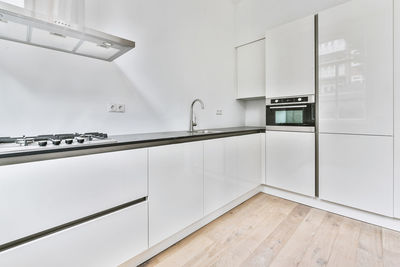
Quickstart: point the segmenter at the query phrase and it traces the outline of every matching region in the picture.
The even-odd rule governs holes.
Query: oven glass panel
[[[275,116],[275,123],[278,124],[302,124],[304,123],[303,116],[303,110],[283,110],[281,111],[276,111]]]

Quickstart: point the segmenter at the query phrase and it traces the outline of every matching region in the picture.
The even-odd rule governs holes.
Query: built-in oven
[[[315,99],[314,95],[306,95],[302,96],[287,97],[275,98],[268,98],[266,108],[266,130],[290,131],[315,132]]]

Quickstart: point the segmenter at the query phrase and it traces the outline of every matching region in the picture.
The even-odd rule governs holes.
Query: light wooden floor
[[[261,193],[242,204],[145,263],[141,266],[270,266],[338,266],[342,267],[355,266],[367,267],[372,266],[400,266],[400,233],[344,217]]]

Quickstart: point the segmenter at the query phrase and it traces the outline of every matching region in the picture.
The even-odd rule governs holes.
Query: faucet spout
[[[192,103],[190,109],[190,122],[189,131],[192,132],[194,131],[194,127],[197,126],[197,122],[193,112],[193,109],[196,102],[200,103],[202,109],[206,108],[205,107],[204,102],[200,99],[195,99]]]

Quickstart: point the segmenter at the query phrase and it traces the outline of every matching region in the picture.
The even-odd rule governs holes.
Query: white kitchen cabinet
[[[185,228],[203,217],[203,192],[203,142],[192,142],[190,143],[178,144],[149,148],[149,235],[150,247]]]
[[[266,184],[270,186],[298,193],[309,196],[315,196],[315,133],[268,131],[266,133]]]
[[[24,267],[29,266],[52,267],[56,266],[61,267],[82,266],[89,267],[102,267],[117,266],[148,248],[147,223],[147,202],[143,202],[138,204],[73,227],[2,252],[0,252],[0,266]]]
[[[320,133],[340,133],[382,135],[393,135],[393,0],[353,0],[346,3],[319,13],[319,85],[320,103],[319,107],[320,127]]]
[[[204,188],[205,214],[208,214],[218,209],[251,190],[255,188],[262,183],[261,162],[262,151],[260,134],[248,135],[233,137],[210,140],[204,141]]]
[[[261,98],[265,97],[265,41],[266,40],[262,39],[236,48],[237,79],[237,99],[244,99]]]
[[[143,149],[131,150],[43,161],[3,166],[0,166],[0,214],[7,215],[0,218],[0,245],[5,243],[84,217],[147,196],[147,150]]]
[[[237,197],[241,196],[251,190],[262,184],[262,169],[261,165],[262,149],[262,145],[261,138],[262,134],[252,134],[250,135],[237,136],[232,138],[236,146],[236,173],[239,187],[237,193]]]
[[[315,94],[315,65],[314,16],[309,16],[304,18],[279,26],[270,30],[266,33],[266,94],[267,98],[289,96]]]
[[[393,216],[393,137],[373,136],[341,135],[337,134],[320,134],[319,143],[319,170],[320,198],[329,201],[360,209],[388,216]]]
[[[394,62],[394,215],[396,218],[400,218],[400,1],[394,1]]]

